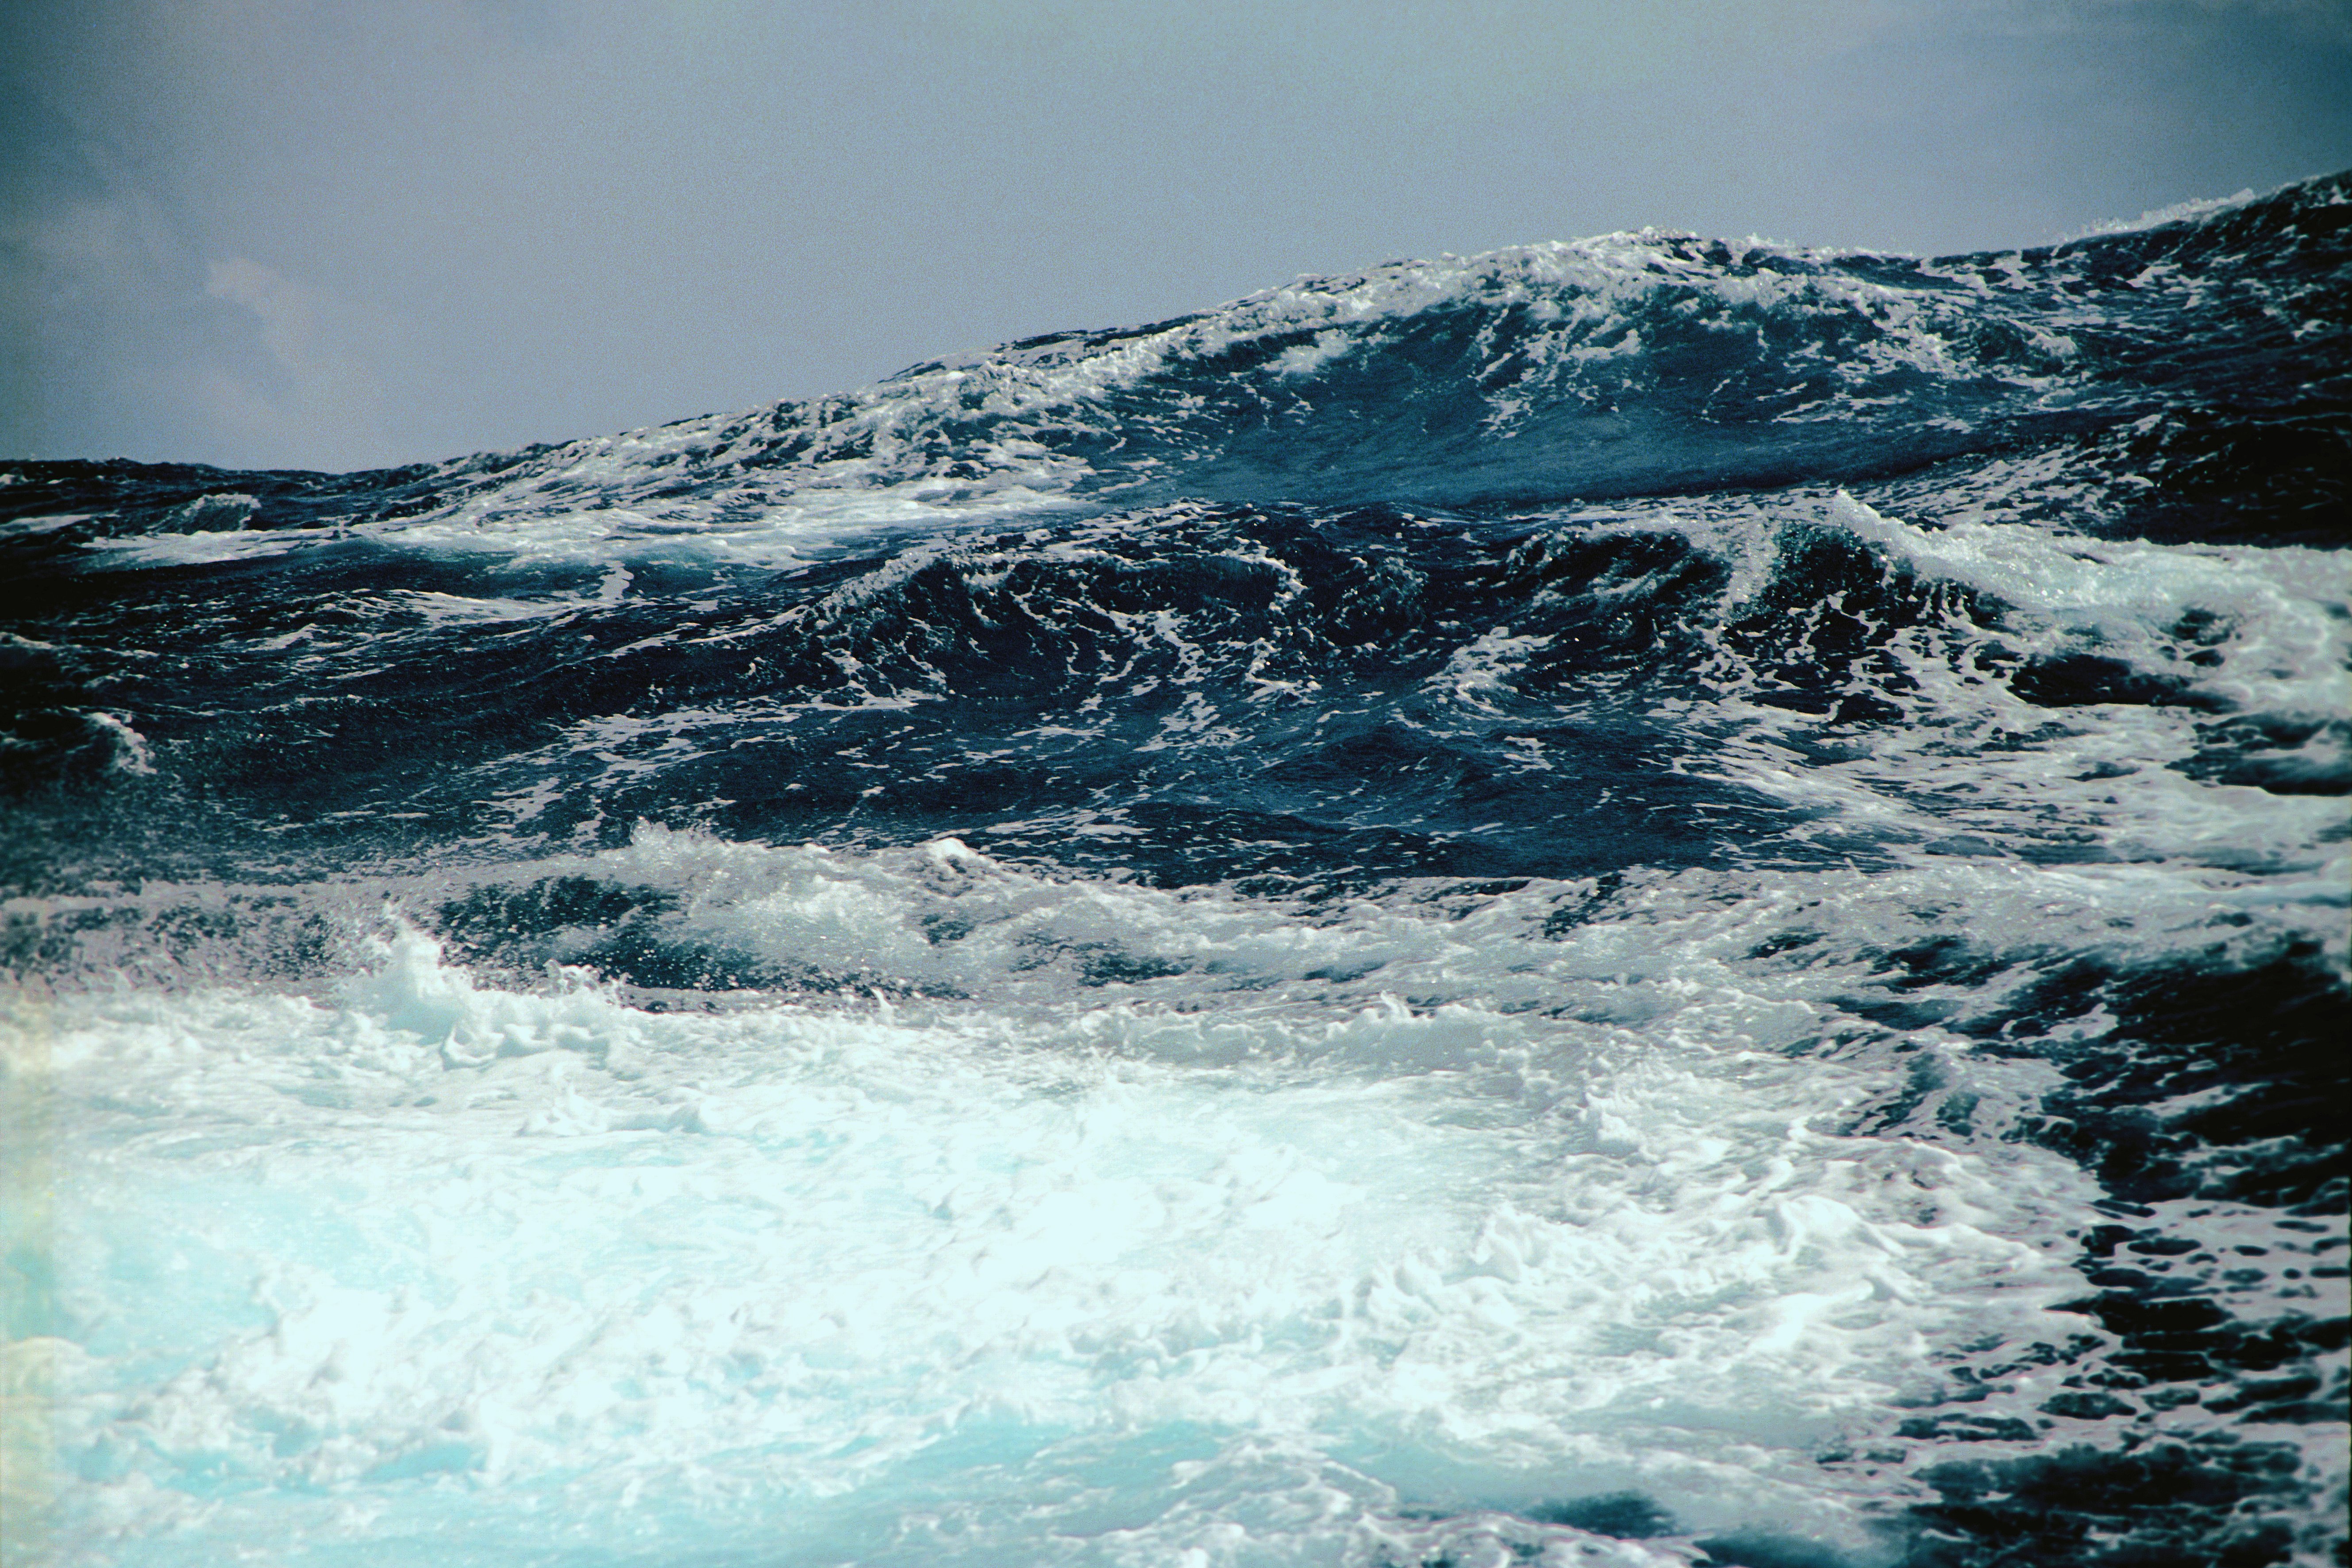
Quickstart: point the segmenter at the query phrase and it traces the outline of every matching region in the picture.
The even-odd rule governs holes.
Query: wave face
[[[2050,249],[1927,260],[1633,235],[1309,280],[1151,328],[1042,338],[832,398],[514,454],[345,477],[85,462],[19,464],[0,479],[1,742],[12,1543],[74,1563],[1705,1563],[1791,1568],[2337,1561],[2346,1504],[2345,1039],[2352,791],[2352,182],[2343,175]]]

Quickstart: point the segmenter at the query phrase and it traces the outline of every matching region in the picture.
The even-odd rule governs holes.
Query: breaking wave
[[[2344,558],[2352,449],[2352,195],[2341,175],[2048,249],[1924,260],[1637,234],[1312,279],[1155,327],[1042,338],[838,396],[525,452],[341,477],[71,461],[0,475],[0,791],[5,1079],[11,1542],[73,1563],[283,1562],[1864,1564],[2322,1563],[2343,1550],[2346,1358],[2344,1070],[2352,749]]]

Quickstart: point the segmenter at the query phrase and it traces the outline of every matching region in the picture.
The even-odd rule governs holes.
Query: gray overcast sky
[[[1643,226],[1930,252],[2031,244],[2168,204],[2352,166],[2352,0],[861,0],[857,5],[607,0],[0,0],[0,457],[106,456],[338,469],[565,438],[862,384],[911,363],[1044,331],[1158,320],[1314,272]]]

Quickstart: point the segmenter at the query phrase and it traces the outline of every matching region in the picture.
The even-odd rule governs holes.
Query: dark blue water
[[[2352,185],[2338,176],[2049,249],[1921,260],[1640,234],[1311,280],[1152,327],[1042,338],[829,398],[530,451],[334,477],[110,462],[13,463],[0,478],[0,866],[10,984],[10,1364],[51,1412],[19,1518],[66,1562],[1091,1563],[2265,1563],[2341,1562],[2346,1534],[2346,1031],[2352,773]]]

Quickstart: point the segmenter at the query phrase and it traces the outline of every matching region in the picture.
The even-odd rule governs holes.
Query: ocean
[[[1059,334],[910,369],[862,391],[518,452],[341,476],[93,460],[0,464],[0,862],[9,1562],[147,1565],[1265,1565],[1846,1568],[2346,1562],[2347,902],[2352,902],[2352,175],[2333,175],[2039,248],[1928,259],[1642,232],[1316,278],[1149,327]]]

